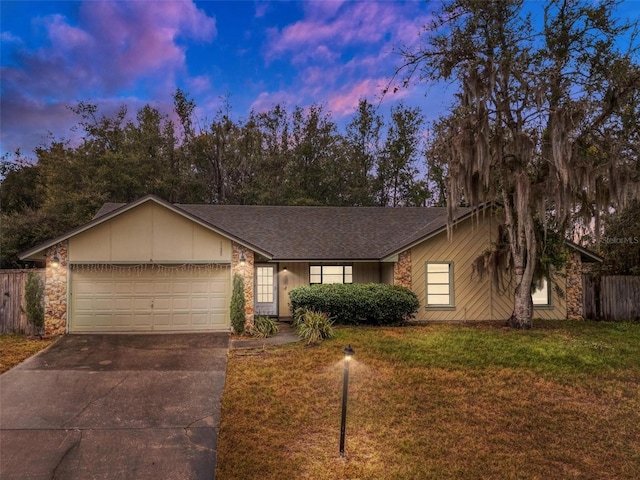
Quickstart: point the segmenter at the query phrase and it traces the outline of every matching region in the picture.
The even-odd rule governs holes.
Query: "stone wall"
[[[249,329],[253,327],[254,311],[254,252],[234,242],[232,244],[232,275],[238,274],[243,278],[244,282],[245,308],[245,329]],[[243,266],[240,259],[243,252],[245,259]]]
[[[412,285],[412,268],[411,251],[407,250],[399,254],[398,260],[394,265],[394,285],[402,286],[411,289]]]
[[[569,260],[566,270],[567,275],[566,280],[566,294],[567,318],[575,320],[583,320],[583,295],[582,272],[582,262],[579,253],[570,253]]]
[[[44,296],[45,310],[45,335],[57,335],[66,333],[67,317],[67,297],[68,282],[67,243],[65,240],[50,248],[46,252],[46,264]],[[54,265],[53,259],[57,256],[59,260],[59,265]]]

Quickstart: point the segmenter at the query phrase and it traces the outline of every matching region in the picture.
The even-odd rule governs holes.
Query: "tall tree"
[[[426,183],[418,180],[419,172],[417,166],[419,157],[422,151],[421,144],[421,128],[424,122],[424,118],[419,109],[400,104],[391,108],[391,117],[382,154],[378,162],[377,173],[378,203],[383,206],[409,206],[424,205],[429,195]]]
[[[382,117],[375,111],[375,107],[365,99],[361,99],[353,118],[346,126],[345,141],[345,163],[343,172],[347,177],[347,186],[348,190],[345,194],[345,201],[354,206],[370,206],[375,205],[375,171],[382,148],[380,134],[383,123]]]
[[[601,242],[600,253],[604,256],[604,261],[601,267],[602,272],[609,275],[640,275],[640,200],[636,200],[625,209],[612,214],[606,219],[604,235]]]
[[[628,156],[624,146],[639,128],[637,120],[629,122],[627,116],[638,96],[640,72],[633,52],[619,53],[615,44],[631,26],[614,21],[615,1],[552,0],[547,2],[541,27],[537,30],[523,11],[523,0],[447,0],[425,29],[422,46],[402,51],[406,62],[401,68],[408,82],[414,74],[423,80],[457,82],[458,90],[453,111],[441,125],[442,145],[449,145],[447,200],[451,218],[461,200],[476,207],[485,200],[500,201],[504,217],[505,239],[515,281],[514,309],[509,321],[513,327],[528,328],[532,323],[533,307],[531,293],[539,251],[540,235],[536,233],[536,221],[545,229],[551,227],[564,234],[578,204],[589,206],[585,213],[601,212],[612,202],[622,205],[638,193],[638,160]]]
[[[290,141],[292,142],[291,159],[287,166],[285,182],[289,203],[301,205],[334,205],[338,203],[338,192],[341,181],[337,176],[335,148],[337,135],[337,126],[321,104],[315,104],[305,109],[297,106],[292,115],[292,125]]]

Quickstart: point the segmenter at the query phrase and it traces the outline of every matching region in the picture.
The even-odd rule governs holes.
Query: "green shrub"
[[[408,320],[416,314],[419,308],[419,300],[412,291],[404,287],[382,284],[336,284],[304,286],[293,289],[290,293],[291,308],[294,312],[300,308],[320,312],[324,312],[338,324],[362,324],[385,325],[397,323]]]
[[[265,316],[256,316],[254,319],[254,324],[251,330],[250,334],[255,337],[260,338],[266,338],[274,336],[278,333],[278,327],[275,320],[269,317]]]
[[[42,336],[44,332],[44,283],[41,277],[41,275],[35,272],[30,272],[25,283],[25,312],[27,319],[34,327],[36,335]]]
[[[230,315],[231,325],[236,333],[240,335],[244,332],[246,319],[245,312],[244,279],[236,273],[233,278],[233,287],[230,308]]]
[[[313,344],[334,336],[333,322],[327,314],[304,309],[297,309],[294,318],[294,325],[298,336],[305,340],[307,345]]]

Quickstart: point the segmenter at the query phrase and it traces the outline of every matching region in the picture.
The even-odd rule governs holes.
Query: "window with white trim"
[[[441,308],[454,307],[453,270],[453,262],[428,262],[425,266],[426,288],[426,308]]]
[[[532,300],[534,306],[551,306],[551,294],[549,286],[549,281],[545,278],[534,290],[532,293]]]
[[[339,283],[348,284],[352,283],[352,266],[348,265],[340,266],[342,265],[310,265],[310,284],[334,284]]]

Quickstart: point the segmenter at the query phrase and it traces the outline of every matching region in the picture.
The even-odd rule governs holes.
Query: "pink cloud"
[[[211,78],[207,75],[201,75],[188,79],[189,90],[196,94],[208,91],[211,87]]]
[[[261,92],[251,105],[251,109],[257,112],[266,112],[277,104],[288,105],[296,105],[299,103],[297,98],[292,93],[284,91],[279,91],[275,92]]]
[[[204,41],[211,40],[216,34],[215,20],[208,17],[191,2],[88,2],[82,5],[81,17],[88,26],[96,39],[100,43],[98,63],[98,68],[107,74],[111,72],[123,81],[134,81],[140,76],[149,76],[161,70],[174,70],[184,68],[185,56],[185,48],[177,43],[177,39],[182,36]],[[118,82],[116,78],[109,74],[108,82]]]
[[[337,14],[333,17],[328,17],[325,10],[314,8],[307,8],[307,18],[286,27],[281,31],[272,31],[267,55],[268,59],[276,58],[288,52],[298,52],[302,50],[315,49],[317,45],[328,44],[339,46],[355,44],[373,44],[383,39],[387,32],[393,30],[398,21],[398,10],[396,5],[391,2],[382,3],[378,2],[356,2],[346,4],[345,8],[338,11],[338,6],[332,6],[332,14]]]
[[[328,1],[308,1],[304,3],[305,12],[306,16],[317,18],[320,17],[324,18],[328,18],[334,16],[345,2],[342,0],[334,0]]]
[[[86,49],[94,47],[94,40],[90,34],[80,28],[74,27],[66,23],[66,18],[61,15],[53,15],[45,19],[45,25],[51,42],[54,47],[61,48],[68,52],[77,49]]]
[[[0,33],[0,41],[10,43],[19,44],[23,43],[21,38],[16,36],[10,32],[8,31],[4,31]]]
[[[367,78],[353,84],[348,85],[340,91],[333,95],[330,95],[328,101],[329,110],[337,117],[342,117],[350,115],[357,109],[359,101],[366,98],[373,103],[377,103],[381,98],[382,91],[389,83],[389,78]],[[393,101],[397,101],[407,95],[401,91],[393,96]],[[390,99],[390,97],[385,97],[385,99]]]
[[[43,33],[48,43],[36,48],[30,48],[7,33],[3,33],[2,40],[21,47],[14,50],[17,66],[2,67],[2,106],[0,113],[3,147],[13,149],[12,144],[4,142],[17,137],[21,132],[36,131],[41,135],[49,129],[56,134],[65,135],[69,116],[63,107],[83,99],[107,96],[127,89],[143,87],[149,95],[158,94],[166,98],[175,88],[177,75],[184,72],[186,48],[179,40],[186,38],[207,43],[216,37],[215,19],[208,16],[189,1],[125,2],[115,1],[89,1],[81,4],[77,23],[71,24],[65,16],[57,15],[36,18],[32,27]],[[22,145],[25,150],[30,149],[36,144]],[[57,119],[52,124],[46,119]],[[47,98],[43,102],[36,98]]]
[[[13,72],[13,77],[21,79],[20,88],[59,97],[99,88],[108,92],[130,87],[142,79],[151,77],[162,71],[164,79],[173,79],[176,72],[185,68],[185,47],[177,43],[181,36],[203,41],[211,41],[216,33],[215,20],[207,16],[191,2],[134,2],[98,1],[81,4],[79,25],[71,25],[62,15],[54,15],[39,19],[38,24],[46,33],[50,44],[35,50],[22,50],[20,54],[22,66],[21,72]]]

